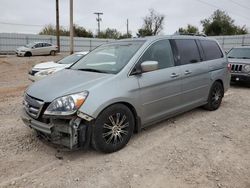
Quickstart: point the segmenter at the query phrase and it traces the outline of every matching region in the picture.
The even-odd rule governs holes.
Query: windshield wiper
[[[250,57],[242,57],[242,59],[250,59]]]
[[[92,72],[103,73],[107,73],[107,72],[100,70],[93,69],[89,68],[84,68],[82,69],[77,69],[75,70],[86,71]]]

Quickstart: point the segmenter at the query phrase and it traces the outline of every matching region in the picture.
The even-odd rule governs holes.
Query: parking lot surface
[[[120,151],[110,154],[103,154],[90,149],[86,151],[62,151],[58,152],[56,148],[46,144],[35,137],[34,132],[23,124],[20,118],[22,96],[27,86],[32,83],[27,79],[27,72],[33,65],[45,61],[61,59],[65,54],[54,56],[29,57],[0,56],[0,187],[117,187],[142,187],[147,188],[158,187],[201,187],[206,188],[217,187],[250,188],[250,86],[244,85],[233,85],[225,95],[222,105],[217,111],[209,112],[199,108],[149,127],[134,135],[126,147]]]

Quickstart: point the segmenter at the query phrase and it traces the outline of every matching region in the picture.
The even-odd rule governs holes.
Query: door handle
[[[175,78],[179,76],[179,74],[173,73],[171,74],[171,78]]]
[[[192,73],[191,71],[187,70],[185,71],[185,75],[188,75]]]

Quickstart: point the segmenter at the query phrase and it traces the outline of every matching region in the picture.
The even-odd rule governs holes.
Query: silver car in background
[[[15,52],[16,52],[17,56],[22,56],[29,57],[35,55],[55,55],[58,50],[58,47],[49,43],[43,42],[32,42],[34,43],[30,43],[22,47],[17,48]]]
[[[26,91],[24,97],[22,119],[24,123],[36,131],[39,136],[55,144],[65,146],[71,149],[82,148],[92,145],[96,150],[104,152],[114,152],[124,147],[130,139],[133,133],[138,132],[143,128],[155,123],[197,107],[203,106],[209,110],[215,110],[219,108],[224,94],[229,88],[230,78],[230,70],[226,56],[216,41],[205,37],[189,36],[156,36],[144,38],[120,40],[100,46],[88,54],[82,59],[69,68],[58,72],[31,85]]]

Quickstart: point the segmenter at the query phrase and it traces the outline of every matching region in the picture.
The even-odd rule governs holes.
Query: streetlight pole
[[[70,54],[73,54],[74,50],[74,42],[73,38],[74,36],[73,21],[73,0],[70,0]]]
[[[95,12],[94,14],[98,15],[97,16],[96,21],[97,19],[98,25],[98,37],[100,34],[100,22],[103,20],[100,18],[101,17],[99,16],[104,14],[101,12]]]

